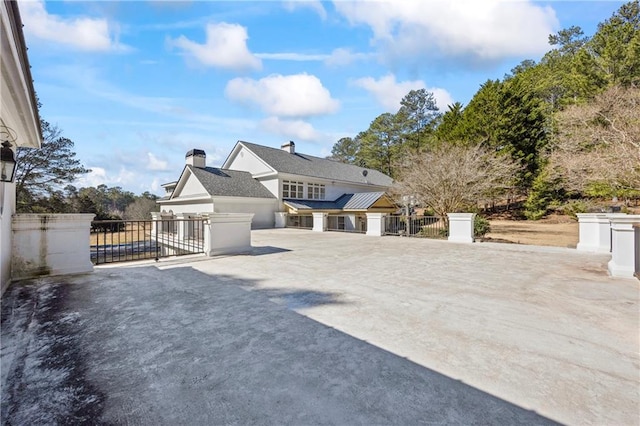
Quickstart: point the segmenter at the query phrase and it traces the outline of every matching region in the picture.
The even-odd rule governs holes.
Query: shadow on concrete
[[[88,276],[60,279],[51,278],[15,285],[8,290],[2,305],[2,422],[8,424],[62,423],[151,424],[452,424],[554,424],[550,420],[294,312],[293,307],[341,303],[339,295],[311,291],[265,290],[256,287],[257,282],[228,275],[208,275],[187,267],[164,269],[147,266],[135,268],[103,268]],[[72,359],[77,367],[71,385],[62,372],[49,376],[47,362],[63,367]],[[51,321],[68,325],[43,332],[37,330]],[[49,305],[32,301],[57,300]]]
[[[292,250],[283,248],[271,246],[253,246],[250,255],[253,256],[257,256],[264,255],[281,253],[285,252],[289,252]]]

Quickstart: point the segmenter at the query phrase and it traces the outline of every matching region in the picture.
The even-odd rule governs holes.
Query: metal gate
[[[164,257],[204,253],[204,230],[207,219],[169,219],[165,220],[131,221],[120,220],[93,221],[91,225],[90,240],[90,249],[91,261],[95,264],[100,264],[150,259],[157,259]]]
[[[412,237],[433,238],[446,238],[448,235],[448,227],[444,218],[437,216],[416,216],[390,215],[385,217],[385,235],[408,236]]]

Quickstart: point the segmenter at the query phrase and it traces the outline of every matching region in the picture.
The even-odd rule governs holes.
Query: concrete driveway
[[[543,424],[547,423],[639,425],[640,411],[639,280],[611,279],[606,273],[607,255],[582,254],[575,250],[480,243],[468,245],[428,240],[286,230],[254,231],[252,255],[100,267],[92,275],[36,280],[13,285],[2,299],[2,422],[8,424],[311,424]]]

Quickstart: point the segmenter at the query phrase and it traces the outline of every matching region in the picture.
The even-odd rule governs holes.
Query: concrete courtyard
[[[640,423],[640,280],[610,278],[605,271],[609,255],[581,253],[571,249],[482,243],[467,245],[442,241],[280,229],[252,232],[252,254],[209,259],[200,257],[100,267],[92,274],[15,283],[2,298],[2,424],[129,424],[134,425],[217,424],[403,424],[595,424],[636,425]]]

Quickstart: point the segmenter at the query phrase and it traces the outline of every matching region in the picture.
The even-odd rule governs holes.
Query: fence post
[[[225,254],[230,254],[247,253],[251,251],[251,224],[254,214],[246,213],[206,213],[208,220],[204,225],[204,252],[208,257]]]
[[[275,212],[275,228],[285,228],[286,226],[286,217],[287,213],[285,212]]]
[[[366,235],[371,236],[383,236],[385,231],[385,223],[386,213],[366,213],[367,221],[367,228]]]
[[[314,212],[312,213],[313,217],[313,226],[312,230],[316,232],[325,232],[327,229],[327,218],[328,214],[323,212]]]
[[[610,218],[612,235],[611,237],[612,245],[612,257],[608,264],[608,270],[611,275],[615,277],[620,277],[633,278],[635,273],[636,265],[635,266],[636,254],[640,249],[640,242],[636,238],[636,234],[634,226],[640,225],[640,215],[627,215],[614,217]]]
[[[448,241],[467,243],[472,243],[475,241],[474,236],[474,219],[476,215],[475,213],[447,213],[449,220],[449,234]]]

